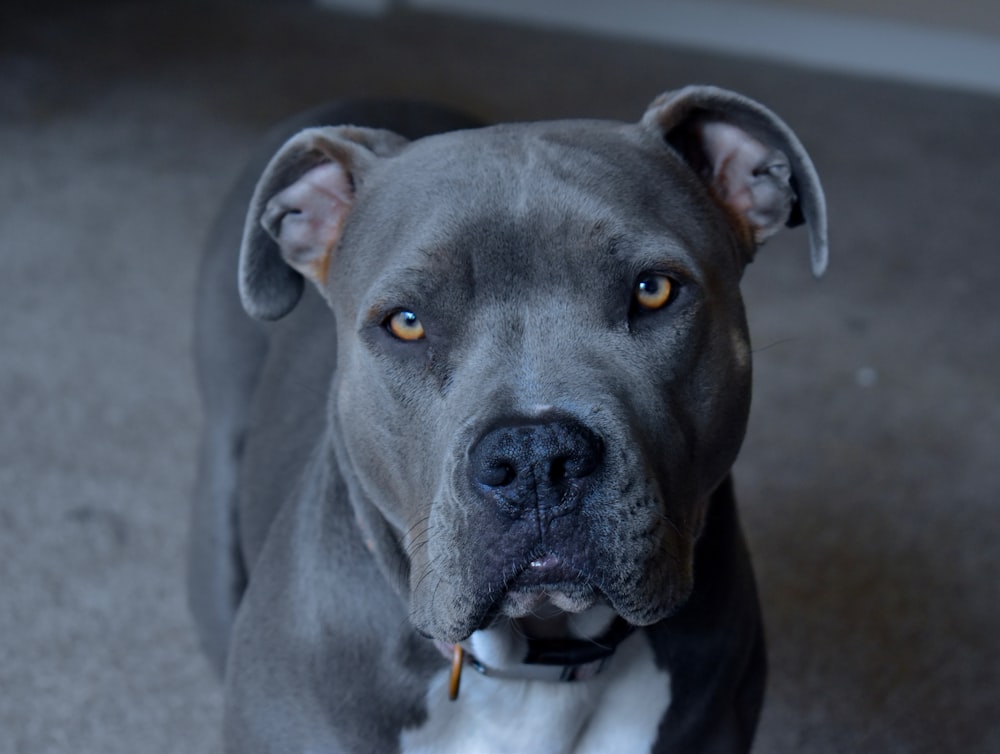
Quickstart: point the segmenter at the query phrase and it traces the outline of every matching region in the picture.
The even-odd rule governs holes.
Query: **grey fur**
[[[220,324],[203,323],[200,351],[209,421],[195,519],[192,599],[207,648],[227,673],[227,744],[233,752],[393,752],[401,730],[422,724],[427,681],[444,663],[431,641],[457,643],[503,614],[514,615],[543,586],[576,606],[605,601],[644,633],[673,679],[674,698],[654,752],[746,751],[753,736],[765,678],[763,640],[753,576],[736,519],[728,476],[745,432],[750,393],[749,344],[738,282],[759,241],[800,211],[811,224],[814,272],[827,264],[823,194],[808,156],[786,125],[757,103],[715,88],[691,88],[657,99],[638,125],[601,121],[560,121],[460,130],[410,141],[359,123],[421,136],[411,106],[337,114],[353,127],[313,129],[294,137],[269,161],[253,195],[242,244],[238,290],[248,312],[275,324],[237,321],[218,261],[206,262],[200,320],[220,314]],[[469,474],[469,452],[499,427],[542,426],[545,437],[576,426],[598,439],[600,460],[571,481],[536,480],[506,509]],[[328,159],[343,167],[351,195],[346,220],[323,242],[332,255],[309,287],[286,263],[292,254],[280,224],[290,205],[268,214],[269,201]],[[739,125],[768,160],[753,171],[755,206],[744,215],[725,205],[693,142],[695,121],[706,118]],[[673,278],[677,296],[658,312],[635,308],[635,283],[652,272]],[[423,341],[401,342],[385,326],[398,310],[414,311],[427,332]],[[549,553],[566,563],[557,585],[533,583],[528,562]],[[466,127],[470,121],[428,108],[423,131]],[[230,254],[212,248],[210,261]]]

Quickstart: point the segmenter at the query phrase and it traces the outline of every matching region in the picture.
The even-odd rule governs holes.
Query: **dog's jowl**
[[[814,272],[827,264],[824,197],[810,159],[790,129],[764,106],[712,87],[693,87],[659,96],[636,124],[588,120],[482,126],[461,114],[426,105],[362,102],[312,112],[280,138],[221,213],[200,274],[197,353],[206,420],[192,532],[190,596],[206,651],[226,680],[226,750],[234,753],[569,754],[747,752],[751,745],[764,693],[767,659],[753,574],[737,518],[729,472],[742,443],[750,402],[750,347],[739,286],[744,269],[767,238],[785,226],[807,222]]]

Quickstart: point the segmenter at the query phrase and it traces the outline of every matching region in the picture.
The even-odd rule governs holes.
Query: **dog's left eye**
[[[648,274],[643,276],[637,281],[634,291],[634,299],[637,305],[647,311],[655,311],[663,308],[673,300],[679,287],[675,281],[665,275],[655,274]]]
[[[386,322],[386,327],[390,334],[400,340],[410,342],[421,340],[425,337],[425,330],[419,319],[414,312],[407,310],[400,310],[390,316]]]

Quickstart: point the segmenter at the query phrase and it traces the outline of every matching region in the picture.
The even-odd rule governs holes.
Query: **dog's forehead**
[[[437,135],[410,143],[387,167],[397,175],[404,175],[415,185],[425,184],[430,194],[459,187],[468,198],[481,202],[485,194],[502,195],[508,202],[519,193],[548,195],[551,188],[586,181],[589,192],[599,193],[618,177],[633,176],[647,168],[652,140],[635,125],[606,121],[568,120],[507,124]]]
[[[695,218],[704,212],[692,212],[693,204],[703,208],[709,196],[695,175],[667,145],[637,125],[606,121],[569,120],[505,125],[437,135],[413,142],[396,155],[377,161],[364,180],[356,214],[371,220],[363,223],[370,242],[368,254],[393,248],[393,258],[400,263],[399,245],[425,249],[439,246],[443,238],[473,226],[481,234],[492,228],[503,232],[557,233],[569,228],[603,226],[608,236],[665,233],[699,244],[707,226]]]

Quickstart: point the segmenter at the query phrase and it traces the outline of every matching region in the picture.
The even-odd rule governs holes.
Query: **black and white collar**
[[[489,665],[461,644],[439,646],[440,650],[452,660],[449,695],[453,701],[458,696],[462,670],[469,665],[484,676],[501,679],[559,682],[585,681],[599,674],[618,647],[633,631],[634,627],[616,615],[605,631],[597,637],[587,639],[570,637],[560,638],[524,638],[526,649],[520,662],[499,667]]]

